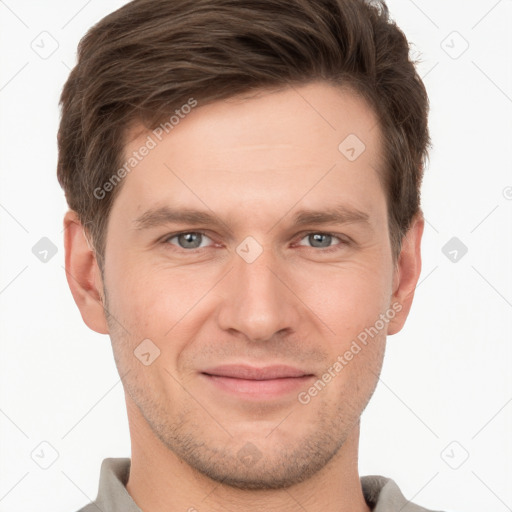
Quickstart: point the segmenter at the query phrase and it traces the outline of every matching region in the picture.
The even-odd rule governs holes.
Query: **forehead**
[[[329,146],[336,150],[339,142],[350,133],[357,135],[372,150],[379,135],[378,122],[374,112],[362,97],[347,87],[336,87],[325,82],[314,82],[303,86],[291,86],[275,91],[260,90],[251,94],[243,94],[204,105],[195,100],[196,107],[189,108],[186,104],[176,110],[182,111],[179,116],[172,113],[165,115],[161,125],[151,132],[140,124],[133,125],[127,134],[125,152],[130,155],[131,150],[136,149],[147,134],[155,132],[153,136],[159,143],[162,137],[172,133],[176,145],[193,135],[196,139],[195,153],[187,155],[189,159],[207,152],[220,154],[224,151],[234,152],[250,146],[256,150],[259,144],[264,151],[270,143],[274,146],[279,143],[296,145],[308,138],[310,145],[299,145],[307,151],[314,144],[321,150]]]
[[[316,206],[314,201],[345,199],[361,209],[365,206],[372,208],[371,194],[380,184],[381,160],[380,131],[375,114],[362,99],[351,92],[321,82],[299,87],[292,87],[276,92],[261,91],[250,96],[239,96],[205,105],[198,105],[175,120],[172,127],[154,132],[135,125],[128,135],[123,158],[128,161],[145,146],[151,147],[124,178],[123,188],[113,206],[128,210],[133,217],[156,203],[173,202],[181,206],[207,207],[212,210],[226,210],[230,205],[238,209],[245,207],[262,216],[262,209],[278,203],[289,208],[299,200],[305,208]]]

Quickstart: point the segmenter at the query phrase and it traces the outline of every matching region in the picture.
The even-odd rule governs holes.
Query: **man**
[[[97,500],[82,511],[307,511],[311,512],[416,511],[426,510],[407,501],[393,481],[383,477],[359,477],[357,465],[360,417],[377,384],[387,337],[401,330],[408,315],[421,269],[420,245],[424,222],[420,206],[420,186],[429,143],[427,93],[408,56],[408,40],[390,19],[386,5],[352,0],[135,0],[97,23],[80,42],[78,61],[62,92],[58,174],[70,208],[64,218],[67,279],[85,323],[96,332],[110,335],[116,364],[124,386],[132,445],[131,459],[106,459],[102,466]]]

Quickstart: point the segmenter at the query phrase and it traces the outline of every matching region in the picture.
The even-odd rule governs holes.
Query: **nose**
[[[219,306],[218,317],[219,327],[226,331],[241,333],[250,341],[256,342],[269,340],[278,334],[290,333],[296,331],[300,315],[300,307],[301,303],[290,287],[290,278],[285,266],[273,254],[271,249],[265,249],[257,259],[249,263],[237,254],[234,255],[234,268],[223,282],[221,291],[223,299]]]

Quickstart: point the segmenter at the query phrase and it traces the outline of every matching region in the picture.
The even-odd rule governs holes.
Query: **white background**
[[[430,129],[434,146],[423,186],[423,207],[427,221],[423,245],[423,269],[410,317],[402,332],[389,338],[386,360],[377,392],[362,419],[360,474],[381,474],[395,479],[408,499],[435,510],[478,512],[512,510],[512,380],[511,376],[512,278],[512,0],[447,1],[435,0],[389,0],[390,11],[423,59],[419,67],[431,99]],[[67,206],[56,179],[56,135],[59,121],[58,96],[74,62],[77,42],[91,25],[125,2],[121,0],[44,0],[0,0],[0,181],[0,311],[1,315],[0,400],[0,512],[73,512],[96,496],[100,464],[104,457],[130,457],[129,435],[122,388],[113,360],[109,338],[90,331],[83,323],[68,288],[63,268],[62,218]],[[58,459],[47,469],[40,468],[30,455],[44,440],[58,452]],[[45,264],[35,257],[31,248],[44,236],[57,245],[58,253]],[[454,236],[466,245],[469,251],[454,264],[441,249]],[[56,52],[44,60],[32,48],[41,36],[46,38],[46,49],[58,43]],[[43,446],[46,459],[52,456],[50,447]],[[40,35],[45,30],[57,43]]]

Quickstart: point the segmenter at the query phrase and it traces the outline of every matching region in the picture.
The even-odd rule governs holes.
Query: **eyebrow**
[[[214,227],[222,227],[230,232],[229,226],[216,215],[207,211],[184,208],[174,209],[167,206],[163,206],[155,208],[149,209],[134,220],[134,230],[145,230],[173,223],[196,225],[204,224]],[[369,215],[361,210],[343,205],[337,205],[330,208],[326,208],[322,210],[302,210],[295,213],[292,224],[296,227],[312,224],[339,224],[358,223],[365,224],[370,228]]]

